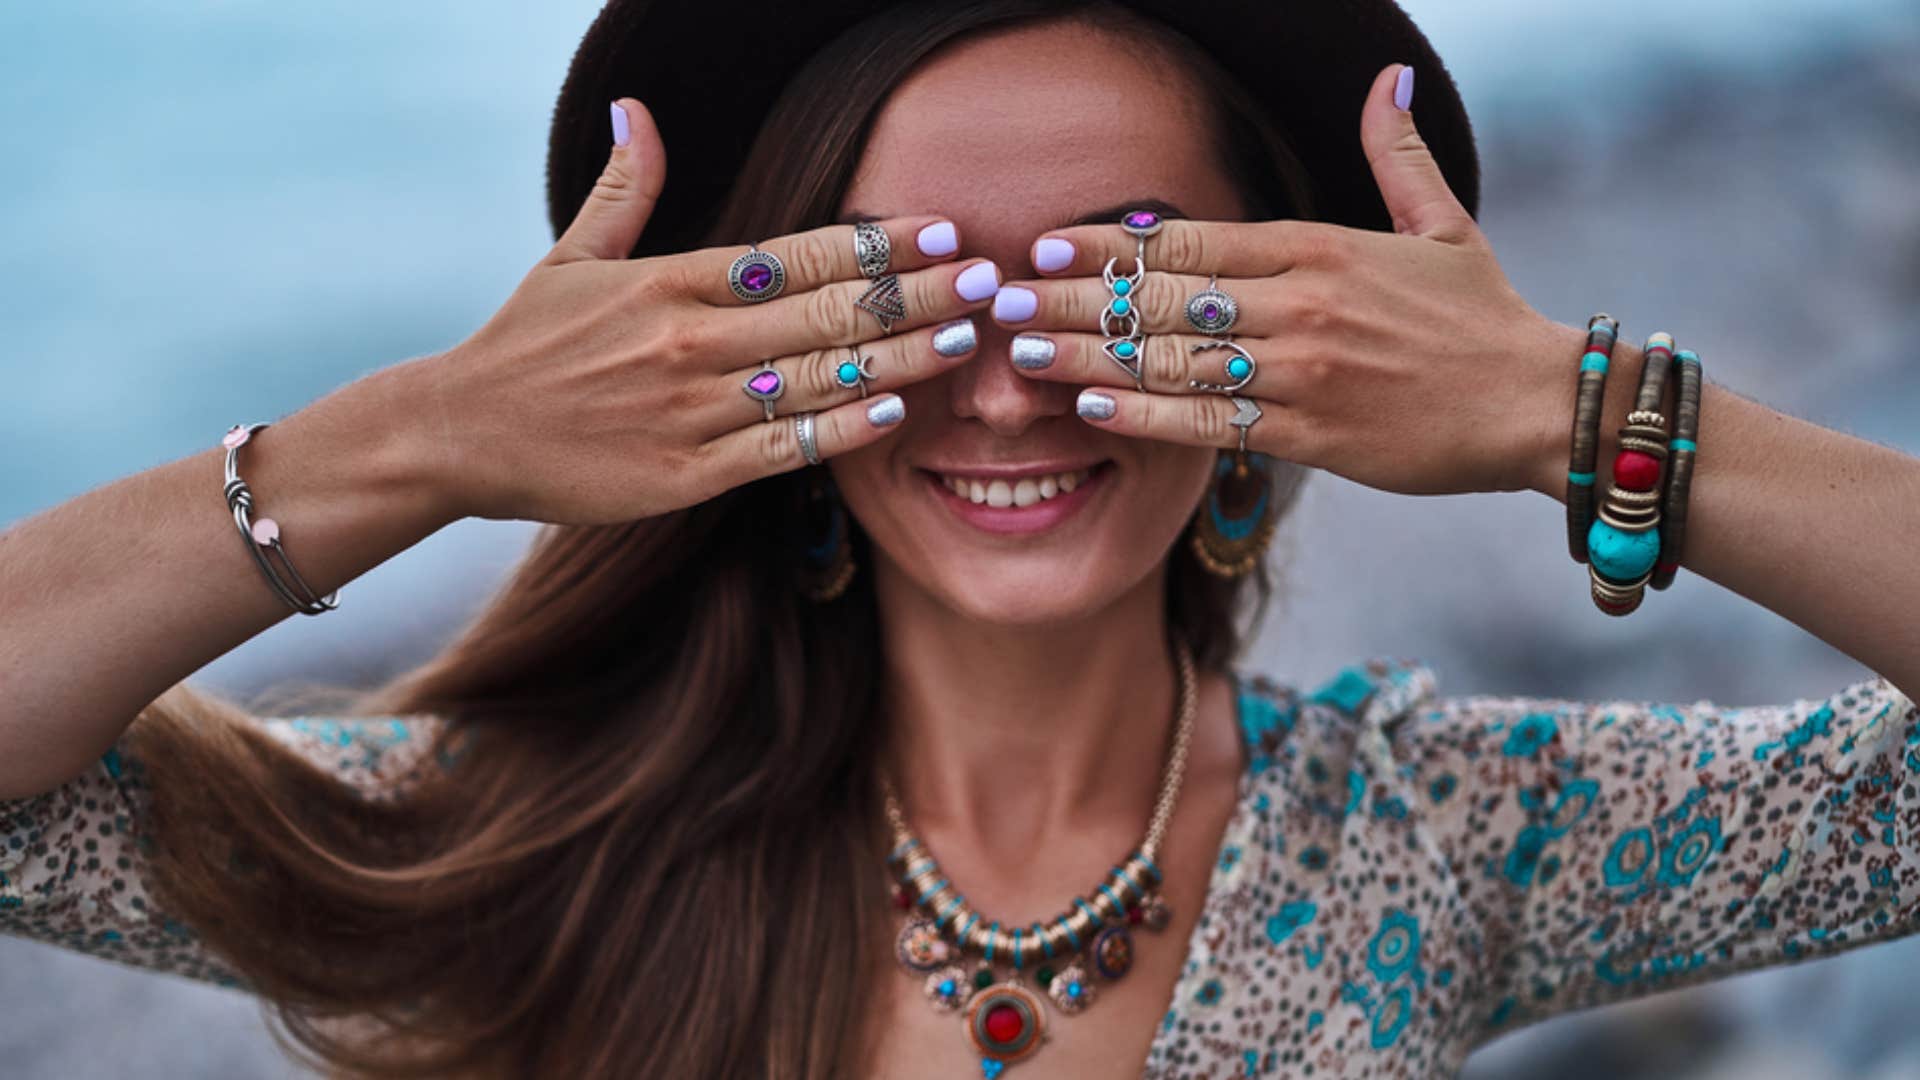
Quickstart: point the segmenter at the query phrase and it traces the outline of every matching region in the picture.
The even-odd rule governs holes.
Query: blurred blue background
[[[422,0],[301,7],[256,2],[82,3],[0,6],[0,526],[112,479],[211,445],[237,419],[274,419],[369,371],[454,344],[487,318],[549,244],[541,200],[546,121],[569,56],[597,3]],[[1662,328],[1702,355],[1708,377],[1779,409],[1920,453],[1920,4],[1874,0],[1619,0],[1602,8],[1508,0],[1402,0],[1446,59],[1474,117],[1486,180],[1481,219],[1511,279],[1534,307],[1569,325],[1607,309],[1635,341]],[[1447,694],[1490,692],[1749,704],[1823,695],[1868,672],[1783,619],[1689,573],[1626,621],[1598,616],[1586,597],[1585,573],[1565,557],[1560,506],[1532,493],[1409,500],[1317,474],[1278,547],[1286,586],[1249,663],[1293,682],[1321,678],[1359,656],[1393,654],[1429,661]],[[1490,1044],[1469,1063],[1468,1077],[1884,1077],[1920,1075],[1920,1029],[1905,1017],[1920,941],[1909,940],[1550,1021]],[[6,1077],[292,1077],[247,997],[10,939],[0,941],[0,1067]],[[198,674],[196,681],[242,695],[287,676],[361,683],[423,658],[477,607],[532,534],[528,524],[469,521],[451,527],[345,588],[339,613],[287,621]]]

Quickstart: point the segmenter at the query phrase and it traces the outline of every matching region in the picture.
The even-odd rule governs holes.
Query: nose
[[[1001,327],[983,312],[976,320],[982,340],[974,357],[953,371],[949,385],[950,405],[956,417],[979,421],[996,435],[1011,437],[1020,435],[1037,420],[1070,413],[1078,388],[1066,384],[1029,378],[1020,374],[1011,363],[1010,350],[1015,331]]]

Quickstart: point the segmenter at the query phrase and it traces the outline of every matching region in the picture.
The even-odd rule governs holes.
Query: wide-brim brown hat
[[[549,215],[556,237],[570,224],[604,167],[610,147],[608,104],[618,97],[635,97],[649,108],[671,160],[665,187],[634,255],[662,254],[699,247],[773,104],[809,57],[845,30],[900,0],[672,0],[610,0],[584,35],[561,90],[550,129],[547,175]],[[1123,5],[1190,36],[1267,108],[1307,167],[1322,220],[1353,227],[1392,231],[1391,220],[1360,143],[1360,113],[1372,80],[1388,63],[1407,62],[1415,68],[1414,122],[1458,200],[1476,218],[1480,176],[1470,123],[1454,82],[1425,36],[1394,0],[1121,0]],[[1272,205],[1287,205],[1284,193],[1274,191]],[[921,7],[942,0],[907,0]]]

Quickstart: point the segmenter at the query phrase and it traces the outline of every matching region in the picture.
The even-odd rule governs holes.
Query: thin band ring
[[[781,397],[785,389],[785,382],[779,371],[773,367],[770,360],[763,360],[761,368],[743,382],[743,389],[746,394],[763,405],[765,422],[774,420],[775,410],[774,402]]]
[[[771,299],[783,290],[786,278],[783,264],[773,253],[762,251],[750,243],[748,252],[738,257],[730,266],[728,278],[731,291],[744,302],[755,303]]]
[[[815,413],[811,411],[803,411],[794,415],[796,437],[803,456],[809,465],[818,466],[823,463],[818,451],[815,435]]]

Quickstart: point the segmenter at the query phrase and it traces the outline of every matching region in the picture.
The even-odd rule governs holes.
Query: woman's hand
[[[1176,443],[1233,448],[1240,437],[1231,420],[1249,415],[1223,393],[1194,389],[1190,382],[1227,383],[1231,353],[1187,323],[1185,304],[1212,276],[1238,303],[1238,321],[1227,331],[1255,362],[1252,380],[1236,391],[1262,413],[1247,430],[1247,448],[1324,469],[1377,488],[1411,495],[1527,489],[1540,475],[1541,448],[1565,441],[1579,343],[1568,352],[1569,329],[1535,312],[1511,287],[1478,226],[1453,195],[1411,120],[1392,100],[1397,64],[1378,75],[1362,113],[1361,137],[1397,233],[1294,220],[1251,223],[1169,220],[1145,242],[1147,273],[1132,300],[1142,319],[1145,395],[1107,352],[1098,324],[1111,295],[1100,274],[1110,257],[1118,275],[1133,270],[1136,240],[1116,225],[1063,229],[1038,239],[1032,257],[1047,279],[1008,284],[994,310],[1002,325],[1052,342],[1052,362],[1042,365],[1045,347],[1015,348],[1016,368],[1028,376],[1097,387],[1082,393],[1081,415],[1103,429]],[[1001,316],[1030,307],[1033,317],[1015,323]],[[1016,289],[1037,294],[1032,305]]]
[[[883,220],[907,313],[886,336],[877,317],[855,305],[870,284],[857,265],[851,225],[820,228],[759,243],[785,265],[785,289],[762,303],[743,302],[729,288],[729,268],[746,247],[704,250],[636,260],[627,259],[651,213],[665,177],[664,149],[646,108],[629,99],[615,104],[615,131],[626,125],[632,138],[615,146],[598,185],[568,229],[487,324],[449,352],[416,360],[409,385],[423,400],[424,421],[444,445],[439,474],[458,515],[584,524],[632,520],[691,505],[753,479],[803,466],[792,414],[815,410],[818,452],[823,458],[882,439],[904,415],[898,395],[881,393],[950,369],[973,352],[977,336],[965,313],[983,306],[1000,283],[990,261],[951,262],[959,241],[951,223],[930,215]],[[743,387],[769,360],[784,381],[773,422]],[[869,397],[835,379],[838,368],[862,356]]]

